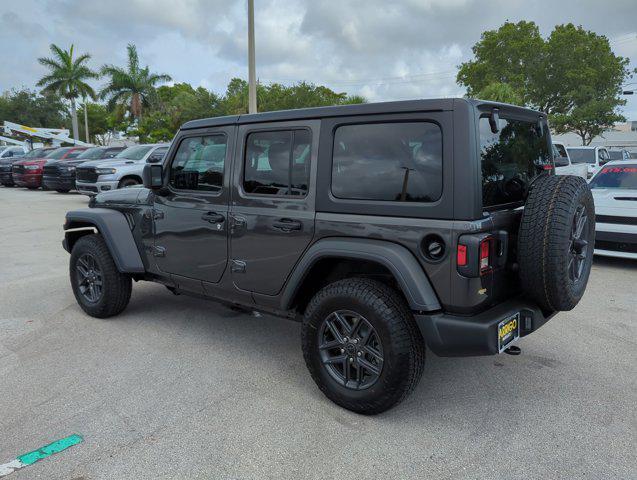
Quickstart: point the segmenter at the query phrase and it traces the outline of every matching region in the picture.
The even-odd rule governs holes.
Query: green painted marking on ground
[[[83,439],[80,435],[74,434],[51,443],[36,450],[17,457],[17,459],[25,465],[30,465],[49,456],[60,452],[83,441]]]

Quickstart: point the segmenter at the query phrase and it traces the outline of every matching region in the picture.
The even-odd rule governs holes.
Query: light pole
[[[248,110],[250,114],[257,113],[256,77],[255,68],[255,46],[254,23],[254,0],[248,0],[248,52],[249,74],[249,103]]]

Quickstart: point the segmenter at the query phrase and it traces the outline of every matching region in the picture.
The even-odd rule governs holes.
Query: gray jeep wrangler
[[[344,408],[369,415],[385,411],[400,402],[416,385],[423,371],[426,348],[440,356],[492,355],[503,352],[520,353],[512,343],[543,326],[557,311],[573,309],[584,293],[592,263],[595,215],[591,192],[582,178],[555,175],[549,128],[542,113],[509,105],[465,99],[440,99],[317,108],[189,121],[180,129],[162,163],[145,165],[144,188],[131,188],[98,194],[87,209],[66,214],[64,247],[70,254],[70,280],[77,302],[86,313],[103,319],[121,313],[130,301],[132,279],[162,283],[170,290],[303,321],[301,347],[309,372],[325,395]]]

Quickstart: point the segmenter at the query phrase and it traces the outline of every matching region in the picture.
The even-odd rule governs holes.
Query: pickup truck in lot
[[[567,147],[567,151],[569,155],[570,159],[573,164],[579,164],[586,165],[587,169],[587,179],[592,178],[601,168],[605,164],[612,160],[608,151],[605,147],[597,146],[581,146],[579,147]]]
[[[105,160],[114,157],[126,147],[94,147],[86,150],[81,153],[74,160],[55,161],[51,161],[44,165],[42,182],[44,187],[51,190],[55,190],[61,193],[65,193],[75,189],[76,170],[77,166],[89,161],[98,160]]]
[[[96,160],[84,163],[76,168],[76,188],[78,192],[93,197],[99,193],[142,184],[142,173],[146,162],[160,162],[168,149],[169,144],[146,144],[129,147],[108,160]]]
[[[586,180],[588,177],[588,166],[584,163],[573,163],[570,158],[567,148],[563,143],[557,142],[553,142],[555,157],[555,173],[558,175],[573,175],[581,177]]]
[[[17,156],[11,156],[3,158],[0,158],[0,183],[6,187],[11,187],[15,186],[12,169],[14,163],[19,161],[34,160],[43,158],[55,148],[50,147],[48,148],[36,148],[23,155]]]
[[[86,149],[86,147],[61,147],[50,150],[43,158],[23,158],[19,161],[14,163],[12,167],[12,175],[14,183],[18,186],[25,187],[31,189],[36,189],[42,186],[43,171],[46,164],[55,161],[66,161],[74,159]]]
[[[423,373],[426,351],[449,357],[521,352],[515,343],[540,328],[558,312],[574,308],[584,294],[591,268],[595,235],[595,209],[589,185],[579,176],[555,176],[550,130],[544,113],[505,104],[460,98],[314,108],[195,120],[182,125],[163,160],[143,165],[143,186],[99,193],[86,208],[66,213],[63,246],[70,254],[70,284],[78,304],[89,315],[103,319],[121,313],[130,301],[133,281],[156,281],[175,294],[186,294],[301,321],[301,350],[312,378],[327,397],[342,407],[364,414],[377,414],[395,406],[414,390]],[[563,339],[555,338],[555,350],[562,348]]]

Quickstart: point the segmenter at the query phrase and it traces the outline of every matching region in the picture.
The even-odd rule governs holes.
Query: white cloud
[[[257,74],[262,81],[281,81],[287,83],[303,80],[329,85],[336,90],[365,96],[371,100],[379,100],[460,95],[464,92],[455,82],[456,66],[471,57],[471,48],[484,30],[496,28],[505,21],[535,20],[545,35],[557,24],[571,21],[614,39],[616,53],[632,58],[632,69],[637,66],[637,39],[629,35],[637,30],[637,3],[633,0],[616,0],[605,2],[594,0],[539,1],[530,3],[526,0],[399,0],[392,2],[377,0],[256,0]],[[0,90],[26,85],[32,87],[44,71],[35,58],[47,54],[50,42],[66,46],[74,43],[79,51],[92,53],[94,68],[106,63],[124,63],[126,44],[133,41],[138,47],[142,61],[156,71],[170,73],[176,81],[184,81],[222,91],[231,76],[247,77],[246,2],[221,0],[22,0],[19,4],[4,1],[0,6]],[[637,120],[637,97],[628,98],[627,115]]]

